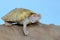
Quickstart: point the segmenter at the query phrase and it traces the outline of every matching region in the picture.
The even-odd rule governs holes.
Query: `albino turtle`
[[[28,35],[28,32],[26,26],[27,28],[27,24],[32,23],[34,23],[38,21],[41,17],[41,15],[40,14],[36,14],[36,13],[30,10],[22,8],[16,8],[14,9],[4,16],[1,18],[5,21],[5,25],[11,25],[15,22],[16,23],[23,24],[23,31],[25,35]]]

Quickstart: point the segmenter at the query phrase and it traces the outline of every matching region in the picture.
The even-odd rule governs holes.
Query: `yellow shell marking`
[[[2,18],[3,20],[8,21],[18,21],[18,22],[23,20],[28,17],[32,14],[35,13],[27,9],[21,8],[16,8],[11,11],[6,15]]]

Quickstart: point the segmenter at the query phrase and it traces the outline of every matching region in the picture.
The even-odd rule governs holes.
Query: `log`
[[[46,25],[48,24],[35,23],[37,24],[32,24],[28,25],[28,28],[27,26],[29,33],[29,35],[28,36],[24,36],[22,28],[23,28],[22,25],[11,25],[13,26],[0,25],[0,40],[60,40],[60,26],[52,24]]]

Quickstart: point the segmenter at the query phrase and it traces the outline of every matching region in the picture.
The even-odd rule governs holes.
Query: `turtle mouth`
[[[36,23],[36,21],[35,21],[31,23]]]

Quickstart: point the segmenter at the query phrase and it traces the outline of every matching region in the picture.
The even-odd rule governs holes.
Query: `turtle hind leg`
[[[8,26],[12,26],[12,23],[8,22],[7,23],[6,21],[4,25]]]

